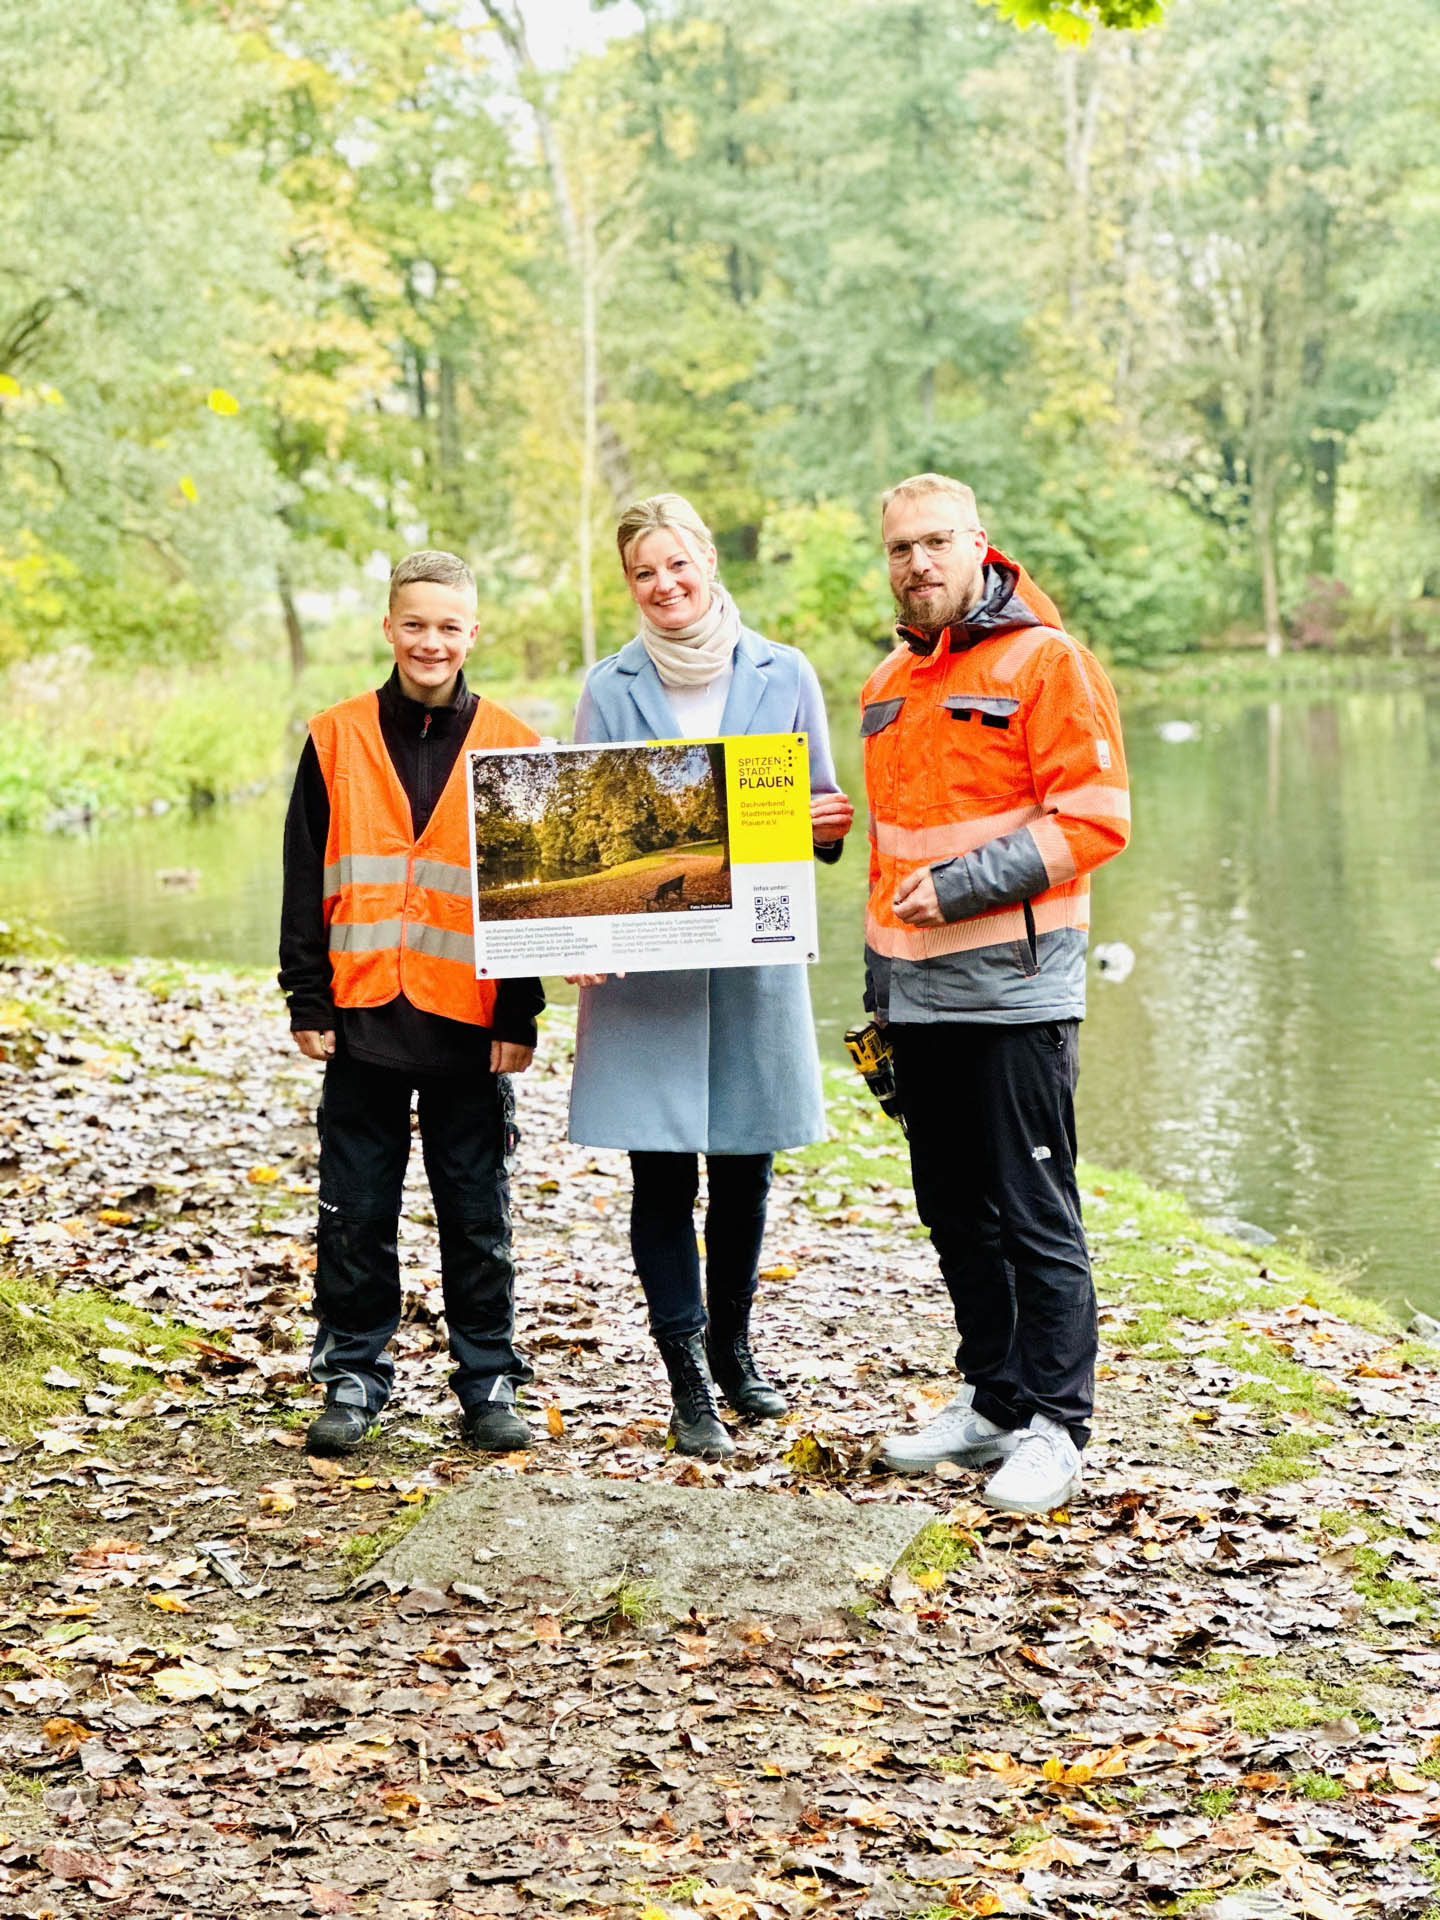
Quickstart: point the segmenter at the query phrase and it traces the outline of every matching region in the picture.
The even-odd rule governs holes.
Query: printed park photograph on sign
[[[477,974],[491,979],[540,972],[652,971],[679,968],[808,962],[816,956],[808,755],[804,736],[779,734],[710,741],[482,750],[468,754]]]
[[[723,744],[476,753],[472,779],[475,826],[477,910],[481,921],[684,910],[694,906],[728,906],[731,902]]]

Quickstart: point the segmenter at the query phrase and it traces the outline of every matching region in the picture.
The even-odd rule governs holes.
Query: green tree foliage
[[[154,654],[214,633],[229,594],[270,540],[265,519],[278,483],[246,419],[261,376],[264,304],[283,278],[275,249],[284,203],[259,189],[255,159],[232,138],[247,97],[224,35],[195,21],[173,0],[36,0],[0,11],[0,201],[5,209],[0,270],[0,657],[61,636]]]
[[[482,592],[478,672],[560,673],[628,638],[634,618],[609,537],[619,504],[662,487],[689,492],[716,528],[725,570],[753,624],[806,649],[835,688],[851,688],[890,624],[874,520],[878,491],[904,473],[940,467],[972,481],[995,543],[1028,563],[1084,637],[1113,656],[1154,661],[1230,632],[1414,641],[1440,618],[1440,369],[1436,0],[1391,0],[1383,33],[1348,0],[839,0],[639,0],[640,29],[549,73],[531,55],[538,0],[35,0],[0,17],[0,664],[60,639],[120,661],[195,654],[233,634],[304,662],[303,589],[346,587],[411,545],[450,545],[473,560]]]
[[[1133,30],[1156,24],[1163,16],[1167,0],[1016,0],[1015,0],[983,0],[1021,28],[1041,25],[1066,42],[1082,42],[1088,39],[1095,25],[1122,30]]]
[[[533,296],[517,273],[516,196],[506,131],[487,110],[493,92],[486,60],[449,9],[423,9],[406,0],[227,0],[216,8],[260,87],[246,125],[247,140],[291,211],[285,258],[289,297],[275,310],[266,387],[268,445],[284,487],[278,509],[289,536],[277,580],[297,668],[304,656],[291,582],[298,573],[326,578],[325,551],[356,560],[406,543],[405,529],[419,525],[431,544],[464,549],[504,547],[514,443],[526,424],[507,377],[515,340],[536,318]]]
[[[481,875],[490,880],[548,878],[607,869],[652,853],[721,838],[723,797],[709,752],[703,747],[648,747],[576,753],[537,753],[480,760],[475,775],[477,849]]]

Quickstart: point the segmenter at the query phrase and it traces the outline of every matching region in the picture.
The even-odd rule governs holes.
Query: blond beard
[[[939,607],[927,606],[922,611],[912,610],[910,593],[903,591],[895,598],[901,622],[924,632],[936,633],[960,620],[979,604],[984,595],[984,576],[982,566],[977,568],[973,578],[965,589]]]

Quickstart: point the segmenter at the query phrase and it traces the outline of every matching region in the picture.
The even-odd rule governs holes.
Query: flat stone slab
[[[694,1606],[707,1615],[792,1614],[805,1618],[853,1605],[879,1584],[923,1526],[939,1517],[931,1507],[852,1502],[842,1495],[815,1496],[482,1471],[429,1508],[405,1538],[373,1565],[366,1581],[444,1590],[453,1583],[477,1587],[496,1598],[533,1596],[539,1604],[577,1604],[597,1598],[622,1579],[653,1584],[657,1606],[678,1616]]]

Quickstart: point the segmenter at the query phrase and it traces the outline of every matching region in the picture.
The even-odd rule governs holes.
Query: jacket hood
[[[1057,607],[1018,564],[993,547],[987,549],[982,571],[982,597],[964,618],[932,633],[897,622],[896,637],[916,654],[930,654],[944,640],[952,652],[962,651],[996,635],[1036,626],[1063,627]]]

